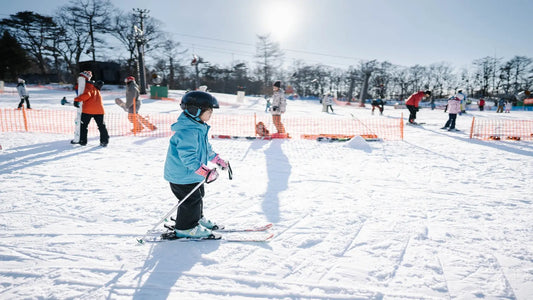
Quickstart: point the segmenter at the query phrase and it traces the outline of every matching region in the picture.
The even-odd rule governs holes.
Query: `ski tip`
[[[146,242],[141,238],[137,239],[136,239],[139,244],[143,244]]]
[[[274,233],[272,233],[264,239],[266,240],[264,241],[269,241],[274,237]]]

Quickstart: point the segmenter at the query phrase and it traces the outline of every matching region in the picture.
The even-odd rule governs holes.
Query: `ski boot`
[[[209,220],[204,217],[203,217],[199,220],[199,224],[208,229],[213,230],[218,230],[223,229],[223,226],[220,226],[210,220]]]
[[[199,238],[199,239],[203,238],[207,238],[213,235],[211,231],[211,230],[208,229],[199,224],[195,227],[190,229],[183,230],[179,230],[175,229],[174,232],[175,236],[179,238]]]

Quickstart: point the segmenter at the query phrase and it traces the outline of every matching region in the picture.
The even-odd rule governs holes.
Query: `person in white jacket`
[[[281,82],[276,80],[273,86],[273,90],[272,103],[271,112],[274,124],[277,130],[277,133],[284,134],[285,130],[284,126],[281,121],[281,114],[285,113],[286,109],[286,100],[282,90],[281,89]]]
[[[23,106],[24,102],[26,102],[26,107],[27,109],[31,109],[29,99],[29,95],[26,89],[25,80],[18,78],[17,90],[20,98],[21,99],[19,105],[18,104],[18,109],[21,109]]]
[[[444,127],[440,128],[443,129],[448,129],[448,131],[458,131],[455,127],[456,122],[457,114],[461,112],[461,102],[464,98],[464,97],[460,90],[456,95],[452,96],[448,101],[447,110],[449,114],[449,118]]]

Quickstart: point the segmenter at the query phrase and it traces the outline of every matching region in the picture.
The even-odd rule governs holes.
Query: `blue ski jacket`
[[[202,181],[204,177],[195,173],[201,166],[202,164],[207,165],[208,161],[212,160],[216,155],[211,146],[208,140],[208,134],[210,127],[208,124],[195,121],[182,113],[178,118],[177,122],[171,125],[171,129],[175,132],[170,140],[165,163],[164,172],[164,179],[175,184],[185,184],[198,183]]]

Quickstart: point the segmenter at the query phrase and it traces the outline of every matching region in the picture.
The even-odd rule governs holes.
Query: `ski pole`
[[[188,194],[181,200],[158,222],[154,225],[152,229],[148,230],[145,234],[145,235],[140,238],[137,239],[137,243],[144,244],[144,239],[148,236],[150,232],[154,230],[162,223],[166,221],[168,217],[176,211],[180,205],[192,195],[206,180],[204,179],[193,188],[194,189]]]

